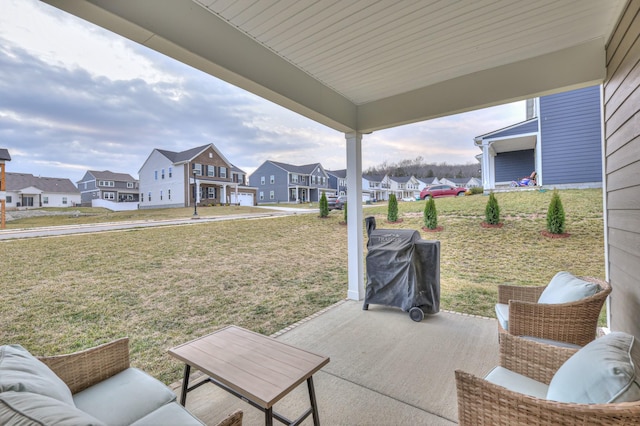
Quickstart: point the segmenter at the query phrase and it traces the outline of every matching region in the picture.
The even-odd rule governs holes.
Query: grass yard
[[[325,221],[312,214],[262,219],[213,222],[187,226],[165,227],[3,242],[0,311],[0,344],[20,343],[35,354],[53,354],[74,351],[128,335],[131,341],[132,363],[168,384],[181,378],[182,365],[166,354],[168,348],[233,323],[269,335],[347,296],[347,234],[342,211],[333,211]],[[551,192],[527,191],[496,194],[504,226],[498,230],[481,228],[488,197],[479,195],[436,200],[439,223],[445,229],[436,233],[421,231],[423,202],[400,202],[399,207],[402,223],[386,224],[386,206],[367,207],[363,215],[376,217],[378,228],[418,229],[424,238],[441,240],[441,309],[493,317],[497,283],[509,282],[524,285],[544,285],[560,269],[604,279],[602,190],[561,190],[570,238],[549,239],[539,234],[544,229]],[[11,222],[11,227],[25,227],[24,219]],[[231,211],[234,207],[211,207],[212,211]],[[72,218],[58,217],[59,223],[69,224]],[[141,220],[133,211],[128,220]],[[170,210],[157,216],[177,214]]]

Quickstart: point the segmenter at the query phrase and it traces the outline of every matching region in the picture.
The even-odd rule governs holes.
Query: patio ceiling
[[[53,5],[340,131],[363,133],[602,82],[605,77],[605,46],[627,0],[462,0],[377,0],[255,0],[42,0]]]

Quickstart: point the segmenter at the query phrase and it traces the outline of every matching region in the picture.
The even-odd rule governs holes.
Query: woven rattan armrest
[[[545,384],[549,384],[553,376],[563,363],[573,355],[578,349],[569,348],[545,344],[506,334],[500,338],[500,366],[514,372],[518,373]]]
[[[503,284],[498,286],[498,303],[508,304],[510,300],[517,300],[527,302],[536,303],[546,286],[519,286]]]
[[[83,390],[112,376],[128,368],[130,364],[129,355],[128,338],[122,338],[115,341],[77,352],[63,355],[38,357],[43,362],[63,380],[74,394]]]
[[[514,392],[467,373],[457,370],[455,374],[458,400],[458,420],[460,425],[527,425],[623,425],[640,424],[640,403],[590,404],[582,404],[564,403],[543,399],[536,398]]]

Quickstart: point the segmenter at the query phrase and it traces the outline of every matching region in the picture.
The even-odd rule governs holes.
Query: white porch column
[[[483,153],[482,158],[482,180],[484,191],[488,192],[495,189],[495,173],[493,169],[494,162],[493,159],[493,150],[490,145],[490,141],[484,140],[482,142]]]
[[[362,190],[362,161],[361,148],[362,134],[357,132],[345,134],[346,140],[347,162],[347,214],[348,236],[348,298],[354,300],[360,300],[364,298],[364,272],[363,263],[364,259],[363,250],[364,246],[363,231]]]

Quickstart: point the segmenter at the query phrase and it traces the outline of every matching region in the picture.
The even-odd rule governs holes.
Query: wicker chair
[[[612,288],[607,282],[590,277],[579,277],[583,280],[597,283],[601,289],[598,293],[575,302],[559,304],[541,304],[536,303],[546,286],[527,287],[508,285],[498,285],[498,303],[509,304],[509,317],[508,330],[504,329],[498,321],[499,337],[505,334],[520,336],[530,336],[583,346],[596,338],[598,319],[604,303]]]
[[[128,338],[122,338],[112,342],[70,354],[54,356],[37,357],[44,363],[66,383],[72,394],[79,392],[112,376],[128,368],[130,364]],[[215,426],[241,426],[243,414],[242,410],[236,410]]]
[[[619,425],[640,424],[640,402],[603,404],[585,404],[563,403],[537,398],[514,392],[468,373],[457,370],[455,374],[458,400],[458,420],[460,425],[491,425],[495,424],[516,425],[552,424],[557,425]],[[540,343],[505,334],[500,341],[500,366],[548,385],[557,370],[577,349],[564,348]]]

